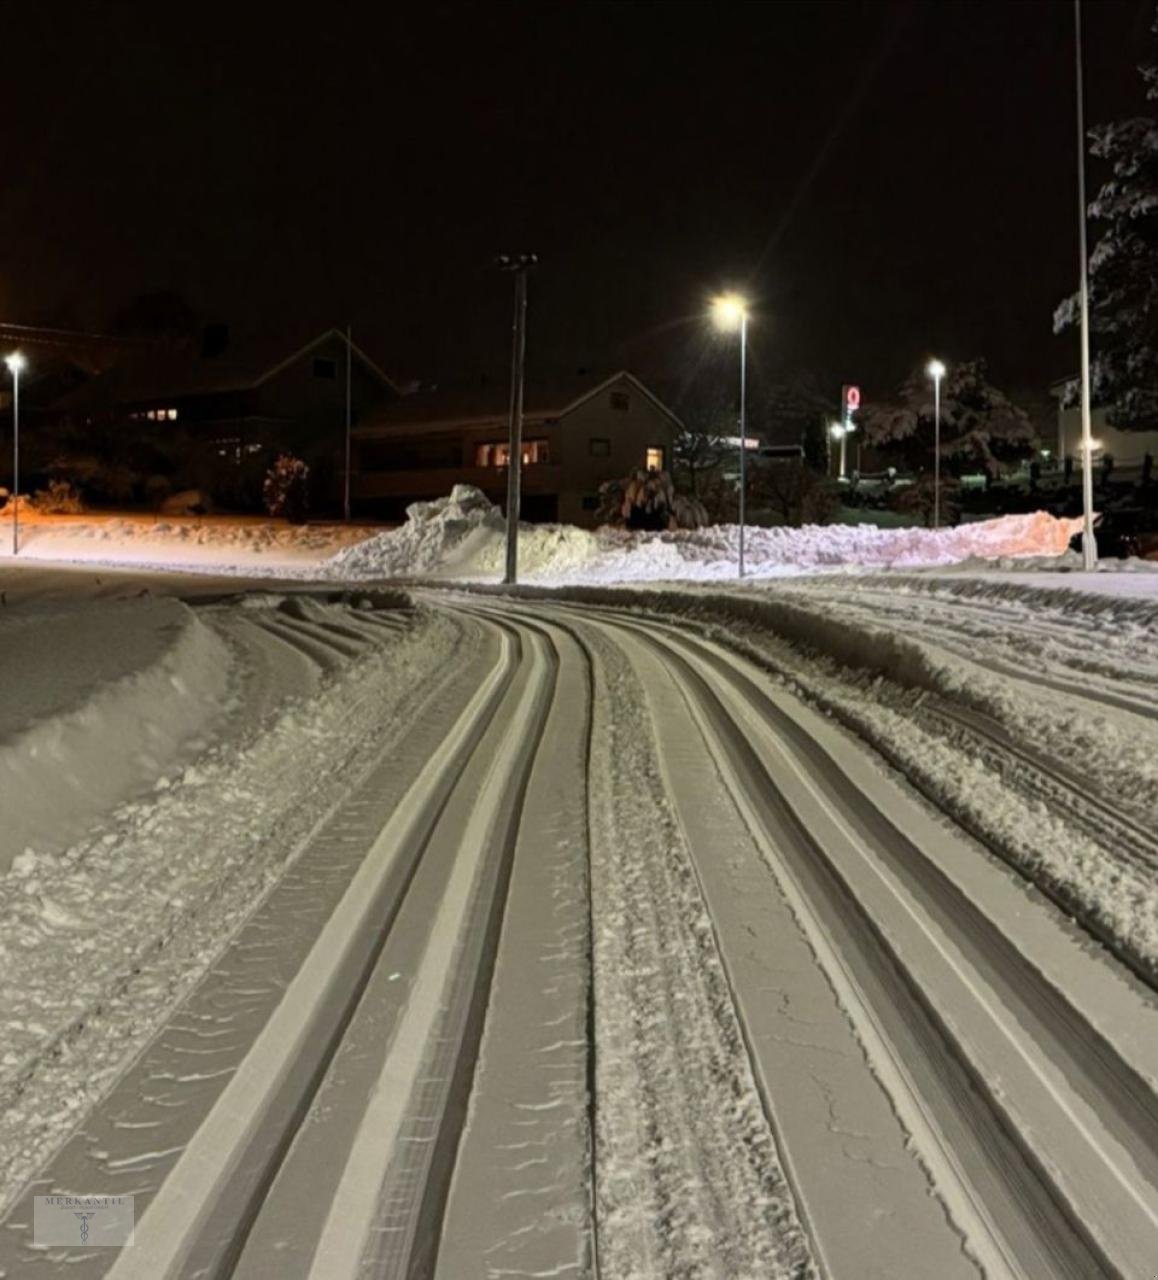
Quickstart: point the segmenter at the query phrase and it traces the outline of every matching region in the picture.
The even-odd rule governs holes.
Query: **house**
[[[584,374],[552,384],[527,384],[524,399],[521,515],[526,520],[592,525],[601,483],[628,475],[632,470],[669,468],[674,439],[685,430],[677,415],[636,377],[623,369],[607,378]],[[354,431],[354,499],[358,510],[381,518],[399,519],[410,502],[444,496],[456,482],[474,484],[497,503],[505,503],[508,458],[509,388],[501,383],[484,383],[466,390],[421,392],[393,401],[364,416]]]
[[[277,452],[291,451],[311,465],[314,504],[336,501],[341,487],[345,450],[347,340],[344,332],[333,328],[295,345],[266,336],[233,343],[224,325],[207,327],[199,345],[154,344],[132,351],[107,370],[54,403],[54,412],[81,431],[118,431],[164,450],[168,439],[180,438],[195,475],[184,478],[233,494],[243,471],[258,482]],[[350,396],[353,422],[400,394],[388,375],[355,343],[350,344]]]
[[[1094,405],[1091,410],[1090,425],[1095,461],[1108,456],[1113,459],[1117,473],[1141,471],[1146,454],[1158,459],[1158,432],[1126,430],[1110,426],[1106,419],[1106,409]],[[1077,463],[1081,456],[1081,410],[1079,404],[1065,405],[1065,399],[1070,385],[1076,381],[1076,377],[1057,381],[1049,390],[1058,403],[1056,446],[1053,441],[1044,441],[1046,448],[1055,449],[1059,462],[1070,456]]]

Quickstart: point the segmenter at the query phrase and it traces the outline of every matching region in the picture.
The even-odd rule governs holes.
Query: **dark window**
[[[591,456],[606,457],[610,455],[610,448],[611,442],[609,438],[591,438],[589,442],[589,449]]]
[[[612,391],[610,394],[610,406],[613,410],[620,411],[629,411],[630,399],[627,393],[619,391]]]
[[[597,495],[584,495],[582,498],[582,509],[585,511],[594,511],[598,509],[599,505],[599,499]]]
[[[326,358],[315,358],[313,362],[313,377],[334,380],[337,375],[337,363],[335,360]]]

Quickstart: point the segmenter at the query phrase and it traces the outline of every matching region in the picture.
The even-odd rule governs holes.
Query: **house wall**
[[[648,447],[659,447],[665,450],[665,465],[670,466],[672,445],[677,429],[671,418],[627,379],[620,379],[559,419],[529,417],[524,422],[523,439],[547,441],[547,462],[523,466],[523,516],[529,520],[555,520],[591,527],[600,485],[644,466]],[[407,502],[446,495],[455,483],[474,484],[501,506],[505,501],[507,474],[506,467],[477,467],[477,445],[507,441],[507,420],[497,420],[407,432],[399,429],[356,437],[354,495],[363,511],[388,518],[399,518]],[[608,440],[607,455],[592,454],[592,440]],[[612,408],[612,394],[627,395],[627,409]]]
[[[670,468],[672,445],[677,429],[671,418],[627,379],[620,379],[562,418],[559,424],[558,460],[562,467],[562,485],[559,501],[559,518],[562,522],[588,526],[592,524],[599,487],[604,482],[625,477],[633,470],[644,466],[648,447],[662,447],[665,451],[665,466]],[[607,456],[593,455],[591,441],[599,439],[610,440],[610,452]],[[626,410],[612,408],[612,393],[625,394],[628,398]]]
[[[334,504],[341,496],[344,478],[346,394],[346,343],[336,334],[296,360],[253,391],[252,413],[268,422],[282,420],[285,426],[272,432],[277,438],[269,441],[275,448],[292,450],[310,465],[313,502]],[[354,421],[397,394],[354,354],[351,373],[351,398]],[[314,360],[333,361],[335,378],[319,377],[314,372]]]

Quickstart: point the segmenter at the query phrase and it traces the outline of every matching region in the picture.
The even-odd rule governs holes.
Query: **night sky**
[[[1076,365],[1076,340],[1051,336],[1051,307],[1076,281],[1072,6],[1068,3],[891,3],[413,5],[389,7],[34,4],[4,9],[0,210],[0,319],[101,328],[133,296],[162,287],[181,291],[206,319],[291,334],[350,321],[366,347],[399,377],[444,381],[505,371],[509,326],[509,280],[487,267],[494,252],[536,250],[544,260],[531,281],[530,376],[625,364],[668,385],[695,386],[723,356],[703,320],[704,299],[721,284],[747,288],[760,307],[751,334],[758,379],[809,366],[831,381],[856,380],[879,396],[931,350],[949,359],[986,355],[1000,384],[1037,392]],[[1086,0],[1088,120],[1145,109],[1135,65],[1153,51],[1152,0]]]

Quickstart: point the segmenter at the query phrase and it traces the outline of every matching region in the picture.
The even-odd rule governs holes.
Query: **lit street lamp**
[[[838,422],[833,422],[829,428],[830,438],[838,440],[840,444],[839,467],[839,475],[843,480],[846,470],[846,454],[847,432],[846,427]]]
[[[19,376],[26,363],[25,359],[21,353],[15,352],[6,357],[5,362],[12,376],[13,384],[13,487],[11,498],[13,513],[13,556],[18,555],[18,531],[19,525],[18,502],[19,480]]]
[[[934,465],[934,529],[939,528],[940,518],[940,434],[941,422],[940,395],[941,381],[946,371],[943,363],[937,359],[932,359],[927,366],[927,372],[934,382],[935,412]]]
[[[746,338],[748,318],[748,307],[746,301],[739,295],[732,293],[719,296],[712,304],[712,316],[717,327],[724,331],[740,331],[740,408],[739,412],[740,448],[739,535],[738,558],[738,577],[744,577],[744,552],[746,501],[746,458],[747,446],[746,423]]]

